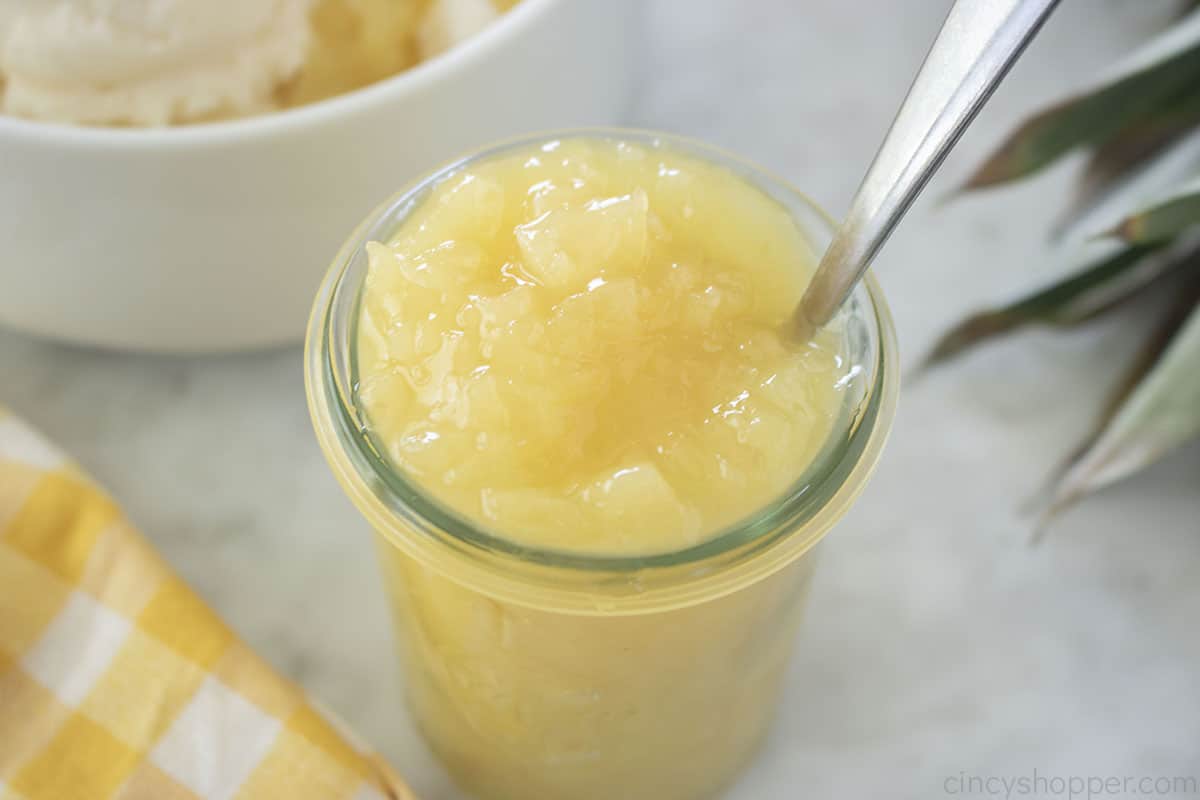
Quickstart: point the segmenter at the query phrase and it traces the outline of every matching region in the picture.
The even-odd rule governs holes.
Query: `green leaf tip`
[[[1036,173],[1081,147],[1101,146],[1126,130],[1165,114],[1169,117],[1173,108],[1194,98],[1194,88],[1200,81],[1200,12],[1194,12],[1178,25],[1162,34],[1128,59],[1126,65],[1105,81],[1091,89],[1043,109],[1017,128],[983,163],[963,186],[965,191],[1003,184]]]

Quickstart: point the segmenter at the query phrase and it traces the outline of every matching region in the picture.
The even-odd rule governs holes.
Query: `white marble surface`
[[[1136,313],[1063,335],[1033,333],[993,346],[906,389],[893,440],[866,496],[830,540],[778,724],[764,752],[729,795],[737,800],[852,797],[936,798],[960,775],[1200,775],[1200,448],[1193,447],[1085,504],[1062,520],[1042,546],[1028,547],[1029,522],[1016,511],[1056,458],[1082,434],[1100,399],[1095,386],[1131,352]],[[32,341],[0,332],[0,400],[67,447],[112,490],[165,555],[255,647],[353,724],[407,775],[426,800],[458,797],[411,730],[400,701],[384,604],[366,531],[328,473],[313,442],[303,404],[299,351],[192,360],[102,354]],[[949,0],[655,0],[647,3],[646,62],[630,122],[699,135],[771,165],[837,212],[843,208]],[[985,300],[1009,294],[1054,269],[1041,237],[1061,198],[1067,174],[1059,170],[1030,185],[940,207],[926,199],[886,250],[878,269],[894,305],[906,362],[913,361],[946,323]],[[929,196],[944,195],[1020,113],[1086,78],[1165,18],[1169,0],[1077,0],[1061,10],[954,156]]]

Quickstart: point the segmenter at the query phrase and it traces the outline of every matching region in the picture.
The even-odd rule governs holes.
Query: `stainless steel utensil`
[[[826,324],[840,308],[900,220],[1059,0],[957,0],[930,50],[856,194],[849,211],[822,260],[794,315],[798,328],[809,331]]]

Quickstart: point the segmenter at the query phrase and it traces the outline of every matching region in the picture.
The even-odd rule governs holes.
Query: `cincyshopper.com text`
[[[946,796],[997,798],[1008,800],[1015,798],[1065,798],[1069,800],[1094,800],[1098,798],[1177,798],[1200,794],[1196,776],[1115,776],[1045,775],[1036,770],[1027,775],[982,775],[963,772],[946,778],[942,787]]]

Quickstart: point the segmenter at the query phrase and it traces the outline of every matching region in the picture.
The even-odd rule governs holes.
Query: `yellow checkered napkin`
[[[124,520],[117,506],[44,440],[0,408],[0,800],[239,800],[412,799],[408,789],[380,761],[353,745],[307,702],[302,692],[258,659],[179,579]]]

